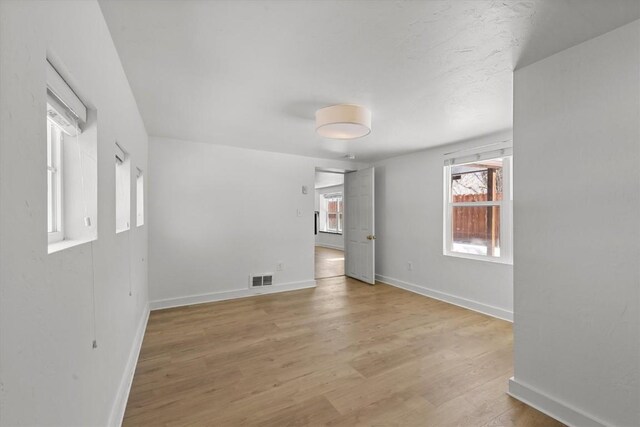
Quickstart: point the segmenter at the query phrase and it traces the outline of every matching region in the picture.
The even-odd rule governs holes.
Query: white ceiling
[[[631,21],[640,18],[640,0],[536,0],[362,1],[264,0],[260,1],[218,0],[147,1],[101,0],[101,5],[149,134],[180,139],[329,158],[342,158],[346,152],[356,154],[357,160],[368,161],[500,131],[512,127],[512,69],[535,61]],[[369,107],[374,115],[371,135],[352,141],[337,141],[320,138],[314,131],[314,110],[337,103],[358,103]]]
[[[315,188],[317,189],[339,185],[342,185],[344,182],[344,174],[340,173],[334,173],[328,172],[316,171],[315,176]]]

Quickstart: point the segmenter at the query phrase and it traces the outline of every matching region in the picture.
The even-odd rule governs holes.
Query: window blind
[[[470,154],[463,151],[458,155],[451,153],[449,157],[444,160],[445,166],[457,165],[462,164],[469,163],[508,156],[512,155],[512,147],[504,147]]]
[[[80,125],[86,122],[87,118],[87,111],[85,106],[77,96],[51,64],[50,62],[46,61],[47,101],[47,117],[58,126],[67,134],[73,136],[80,132]]]
[[[116,151],[115,155],[116,161],[120,164],[122,164],[125,160],[127,156],[127,154],[121,146],[117,143],[116,144]]]

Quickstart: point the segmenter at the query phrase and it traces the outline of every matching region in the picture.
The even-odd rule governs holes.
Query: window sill
[[[59,252],[82,244],[90,242],[97,239],[84,239],[82,240],[63,240],[53,243],[48,244],[48,254]]]
[[[444,252],[442,255],[457,258],[462,258],[472,260],[492,263],[509,265],[513,265],[513,260],[511,259],[495,257],[480,255],[467,254],[458,252]]]
[[[344,233],[339,232],[325,231],[319,231],[319,233],[328,234],[338,235],[342,235]]]

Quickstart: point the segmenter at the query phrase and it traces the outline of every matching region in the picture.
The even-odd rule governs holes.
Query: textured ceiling
[[[358,1],[268,0],[254,1],[196,0],[168,1],[103,0],[99,1],[150,135],[319,157],[338,158],[353,152],[358,160],[369,161],[504,130],[512,127],[512,70],[545,57],[640,17],[640,0],[567,0],[493,1],[485,0],[417,1]],[[368,106],[373,112],[373,129],[371,135],[352,141],[331,141],[314,134],[314,110],[335,103],[356,103]]]

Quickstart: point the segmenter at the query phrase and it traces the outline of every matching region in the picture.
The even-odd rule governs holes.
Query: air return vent
[[[269,273],[265,274],[259,275],[254,275],[250,276],[250,288],[253,288],[267,286],[271,286],[273,283],[273,273]]]

